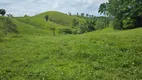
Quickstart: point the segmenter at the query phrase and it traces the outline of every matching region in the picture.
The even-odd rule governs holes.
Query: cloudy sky
[[[88,13],[94,15],[99,15],[98,12],[98,8],[100,4],[107,1],[108,0],[0,0],[0,8],[2,8],[6,9],[7,13],[13,14],[15,16],[22,16],[26,14],[29,15],[33,16],[34,15],[38,14],[42,12],[49,11],[58,11],[66,13],[70,12],[74,14],[79,13]]]

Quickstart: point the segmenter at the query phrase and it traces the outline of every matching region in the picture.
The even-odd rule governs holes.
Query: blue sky
[[[13,14],[15,16],[22,16],[26,14],[29,15],[33,16],[34,15],[38,14],[42,12],[49,11],[58,11],[66,13],[70,12],[74,14],[79,13],[88,13],[94,15],[99,15],[98,12],[98,8],[101,3],[106,2],[108,1],[106,0],[0,0],[0,8],[2,8],[6,9],[7,13]]]

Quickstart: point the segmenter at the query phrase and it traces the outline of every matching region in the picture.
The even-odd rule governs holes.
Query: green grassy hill
[[[32,25],[24,23],[16,19],[12,18],[0,17],[0,27],[1,35],[4,35],[4,32],[7,32],[7,34],[12,36],[13,35],[34,35],[41,34],[45,34],[49,33],[49,30],[43,29],[38,28]],[[11,24],[15,24],[16,28],[17,28],[18,34],[13,34],[12,32],[6,31],[7,27],[12,27],[8,25],[13,25]],[[8,23],[7,20],[11,22],[12,23]]]
[[[114,30],[109,27],[102,30],[98,30],[96,31],[83,34],[73,35],[69,34],[65,35],[59,35],[53,36],[51,30],[49,30],[49,27],[55,27],[56,29],[60,28],[64,28],[69,27],[52,21],[46,22],[43,17],[47,13],[43,13],[32,17],[10,18],[10,19],[17,27],[18,33],[15,34],[9,33],[1,38],[0,45],[0,80],[68,80],[66,79],[73,80],[141,80],[142,78],[142,28],[140,28],[129,30],[120,31]],[[0,17],[0,26],[3,26],[5,17]],[[50,17],[50,13],[55,13],[53,12],[47,12]],[[61,15],[67,16],[65,13]],[[73,18],[69,16],[65,18]],[[63,19],[59,18],[57,19]],[[56,18],[58,17],[53,17]]]
[[[70,16],[66,14],[54,11],[48,11],[50,12],[46,12],[36,15],[37,16],[27,17],[29,16],[24,17],[20,17],[14,18],[21,22],[29,25],[35,26],[36,28],[40,28],[46,30],[48,30],[49,32],[50,28],[54,28],[56,29],[56,33],[60,33],[60,32],[63,28],[64,30],[66,29],[70,29],[68,30],[73,31],[72,26],[73,21],[74,19],[78,21],[80,24],[85,23],[85,19],[82,19],[78,17],[74,16]],[[46,23],[45,16],[46,15],[50,16],[49,17],[49,21],[47,22]]]
[[[0,79],[2,80],[6,79],[15,80],[22,80],[20,79],[29,80],[36,80],[41,79],[58,80],[62,79],[77,80],[81,79],[84,80],[91,80],[95,79],[97,80],[101,79],[106,80],[112,80],[116,79],[121,80],[129,79],[138,80],[142,79],[141,75],[142,71],[142,44],[141,46],[142,40],[142,29],[138,27],[138,29],[123,31],[114,31],[110,29],[107,29],[89,33],[80,35],[70,35],[54,36],[50,36],[42,34],[38,35],[23,35],[20,37],[8,37],[10,36],[5,37],[3,42],[0,42]]]
[[[48,12],[42,13],[32,17],[27,17],[29,16],[25,17],[18,17],[17,19],[20,21],[34,26],[43,28],[48,27],[50,26],[50,22],[54,22],[53,23],[58,25],[56,26],[62,27],[60,28],[65,27],[66,27],[70,28],[72,25],[73,19],[75,19],[79,21],[80,23],[84,23],[85,21],[85,20],[74,16],[70,16],[66,14],[54,11],[50,11]],[[45,15],[48,15],[49,16],[49,20],[51,21],[47,22],[46,23],[45,16]],[[48,24],[49,22],[49,26]]]
[[[60,24],[64,26],[69,26],[67,27],[72,26],[73,19],[75,19],[81,23],[84,23],[85,21],[85,20],[80,18],[76,16],[70,16],[64,13],[59,12],[55,11],[48,11],[50,12],[45,12],[37,15],[34,17],[40,17],[44,18],[45,15],[48,15],[51,21],[56,22],[54,23]]]

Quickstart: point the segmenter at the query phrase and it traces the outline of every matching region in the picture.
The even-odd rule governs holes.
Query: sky
[[[11,14],[15,16],[24,16],[25,14],[28,15],[33,16],[40,13],[48,11],[57,11],[65,13],[71,12],[72,14],[76,14],[77,12],[80,13],[86,13],[84,14],[88,13],[89,14],[98,16],[99,15],[98,12],[99,5],[104,2],[107,2],[107,0],[0,0],[0,9],[5,9],[7,13],[7,14]]]

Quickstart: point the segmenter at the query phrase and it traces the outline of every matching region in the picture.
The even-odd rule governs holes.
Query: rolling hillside
[[[44,18],[45,15],[49,15],[50,20],[58,24],[60,24],[64,26],[68,26],[66,27],[72,26],[73,19],[75,19],[81,23],[84,23],[85,21],[85,20],[76,16],[70,16],[64,13],[59,12],[55,11],[48,11],[50,12],[45,12],[37,15],[34,17],[40,17]]]
[[[50,16],[49,17],[49,23],[52,22],[54,22],[54,24],[58,24],[58,27],[60,24],[60,27],[64,27],[62,26],[70,28],[72,25],[73,19],[75,19],[79,21],[80,23],[84,23],[85,21],[85,20],[74,16],[70,16],[66,14],[54,11],[50,11],[48,12],[42,13],[32,17],[27,17],[29,16],[25,17],[17,18],[19,21],[35,26],[45,28],[45,27],[49,27],[50,25],[49,26],[47,21],[46,23],[45,16],[46,15]]]
[[[10,18],[10,19],[17,27],[18,33],[14,34],[15,33],[9,33],[1,37],[0,46],[0,80],[141,80],[142,78],[142,28],[140,28],[129,30],[120,31],[114,30],[109,27],[102,30],[98,30],[96,31],[83,34],[72,35],[72,34],[63,35],[59,35],[53,36],[51,30],[49,30],[49,27],[62,28],[70,27],[72,19],[75,18],[82,22],[85,21],[79,18],[66,15],[59,12],[46,12],[32,17]],[[43,18],[47,13],[51,18],[56,21],[52,21],[46,22]],[[0,25],[3,26],[5,17],[0,17]],[[58,23],[58,20],[62,22]]]

